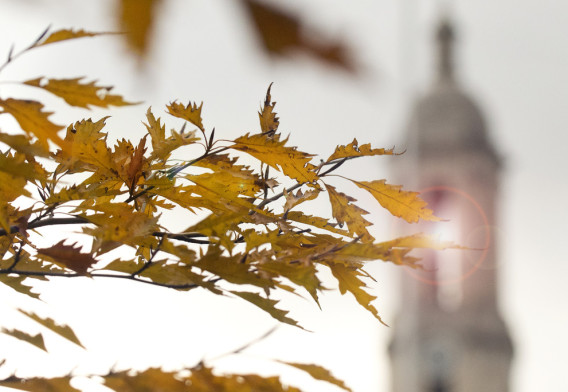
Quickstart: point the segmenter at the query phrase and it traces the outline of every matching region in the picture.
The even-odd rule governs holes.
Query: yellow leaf
[[[271,102],[271,96],[270,91],[272,86],[272,82],[267,90],[264,106],[259,114],[259,117],[262,134],[266,134],[271,135],[275,133],[278,128],[279,124],[279,120],[274,111],[275,102]]]
[[[82,171],[86,170],[95,172],[98,171],[109,177],[116,177],[118,173],[115,166],[111,151],[108,147],[106,142],[107,134],[101,132],[108,117],[104,117],[94,123],[91,119],[82,120],[68,127],[65,139],[67,147],[57,152],[56,159],[61,165],[60,170]]]
[[[317,271],[314,265],[310,263],[291,263],[276,261],[264,261],[266,262],[259,263],[257,267],[260,271],[268,272],[276,276],[287,278],[288,280],[297,285],[305,288],[315,301],[318,302],[317,290],[321,287],[321,283],[317,276]]]
[[[19,276],[13,276],[5,274],[0,274],[0,282],[8,286],[18,292],[26,295],[32,298],[39,299],[39,294],[32,292],[33,287],[22,284],[26,277],[21,275]]]
[[[203,101],[198,108],[196,104],[189,102],[187,106],[184,107],[184,105],[174,101],[167,105],[168,112],[172,115],[176,117],[181,118],[193,124],[199,128],[203,132],[205,132],[201,117],[201,113]]]
[[[13,337],[21,341],[23,341],[33,345],[42,350],[47,352],[43,338],[43,336],[39,333],[35,335],[32,335],[20,330],[15,329],[11,330],[6,329],[1,327],[0,332]]]
[[[0,142],[4,143],[14,150],[23,154],[29,159],[36,157],[43,157],[45,158],[50,156],[49,150],[44,148],[38,141],[32,142],[29,136],[25,135],[16,135],[8,134],[0,132]]]
[[[329,197],[332,209],[333,216],[341,226],[346,222],[351,235],[355,234],[361,236],[361,240],[367,242],[373,241],[374,239],[367,230],[366,227],[372,224],[362,217],[369,213],[352,203],[357,200],[343,193],[339,192],[331,185],[325,184]]]
[[[193,385],[189,386],[184,379],[175,373],[163,371],[159,369],[151,368],[136,374],[127,371],[119,372],[113,372],[104,378],[104,385],[113,391],[118,392],[186,392],[195,389]]]
[[[13,376],[1,381],[0,382],[0,386],[12,388],[30,392],[82,392],[71,386],[70,383],[72,376],[45,378],[40,378],[20,379]]]
[[[390,149],[386,150],[383,148],[372,149],[370,144],[366,144],[359,146],[357,139],[353,139],[352,144],[337,146],[334,153],[325,161],[330,162],[337,159],[346,158],[350,158],[364,156],[387,155],[393,155],[394,149]]]
[[[327,263],[333,275],[337,280],[339,284],[339,289],[341,294],[344,294],[348,291],[355,296],[357,302],[370,312],[374,315],[373,316],[383,324],[386,325],[380,317],[376,308],[370,303],[377,298],[364,291],[366,284],[358,278],[363,275],[355,268],[329,262],[331,263]]]
[[[43,167],[36,162],[26,162],[24,154],[17,153],[13,155],[0,153],[0,171],[7,173],[15,177],[22,177],[29,181],[35,180],[39,180],[43,183],[47,183],[47,173]]]
[[[319,194],[320,190],[318,189],[313,189],[309,190],[304,193],[300,188],[295,195],[291,192],[285,192],[284,190],[284,195],[286,199],[285,205],[283,210],[288,211],[294,207],[306,201],[312,200],[316,198]]]
[[[350,392],[353,391],[348,387],[347,387],[343,381],[336,378],[332,375],[330,371],[318,365],[297,363],[292,362],[278,361],[278,362],[294,367],[303,371],[307,373],[315,379],[328,382]]]
[[[0,225],[6,232],[10,232],[10,215],[13,210],[10,203],[21,196],[29,196],[30,194],[25,188],[27,182],[26,178],[20,176],[16,176],[0,171]]]
[[[281,322],[304,329],[294,320],[288,317],[287,318],[288,311],[282,310],[275,307],[278,301],[267,298],[262,297],[259,293],[247,292],[229,291],[233,294],[238,296],[255,305],[270,314],[272,317]]]
[[[367,191],[385,208],[393,215],[404,219],[410,223],[416,223],[420,219],[431,221],[440,221],[441,219],[433,215],[432,210],[426,208],[427,203],[418,197],[419,193],[410,191],[403,191],[401,186],[386,184],[385,180],[378,180],[370,182],[362,181],[358,181],[350,180],[359,187]]]
[[[87,37],[91,37],[101,35],[110,34],[114,33],[106,33],[88,32],[82,29],[75,30],[69,29],[61,29],[51,33],[45,39],[41,40],[37,46],[42,46],[62,41],[80,38]]]
[[[343,229],[337,228],[335,223],[331,223],[326,219],[316,216],[305,215],[302,211],[290,211],[287,215],[287,219],[304,224],[310,225],[331,232],[345,236],[349,236],[349,232]]]
[[[228,282],[236,284],[250,284],[264,289],[273,287],[273,282],[269,279],[264,278],[250,265],[246,263],[242,263],[243,255],[224,256],[220,248],[215,246],[210,245],[206,254],[197,259],[192,265],[202,270],[216,275]]]
[[[102,248],[107,243],[117,243],[130,245],[132,246],[145,244],[155,246],[156,240],[150,235],[154,232],[158,230],[157,218],[148,216],[142,212],[135,211],[133,206],[123,203],[103,203],[91,207],[87,210],[95,211],[99,213],[88,215],[82,212],[81,216],[90,222],[98,226],[96,228],[84,227],[83,232],[92,236],[97,240],[93,247],[94,251]]]
[[[129,46],[138,56],[143,56],[147,53],[153,25],[153,21],[157,8],[162,0],[120,0],[119,5],[119,22],[122,28],[127,34],[126,38]]]
[[[38,323],[71,342],[83,348],[85,348],[78,339],[72,329],[66,325],[59,325],[55,323],[55,321],[49,318],[42,318],[32,312],[28,312],[18,309],[20,312]]]
[[[250,136],[247,134],[234,140],[234,145],[230,147],[249,154],[277,170],[282,172],[289,177],[296,180],[301,183],[314,183],[318,178],[310,162],[313,155],[299,151],[294,147],[286,147],[285,145],[288,139],[281,141],[279,139],[279,135],[270,136],[263,134],[257,134]]]
[[[82,77],[70,79],[49,79],[41,77],[36,79],[26,81],[25,84],[43,89],[65,100],[66,103],[72,106],[80,107],[89,109],[89,105],[106,108],[110,105],[115,106],[123,106],[136,104],[124,101],[120,95],[115,95],[109,94],[113,87],[101,86],[97,86],[94,81],[87,83],[81,83]]]
[[[165,126],[161,124],[160,119],[156,119],[149,108],[146,114],[149,123],[145,125],[151,137],[152,145],[152,153],[149,160],[158,159],[165,161],[169,156],[172,151],[182,146],[192,144],[200,139],[195,136],[195,131],[191,131],[186,133],[184,132],[179,133],[172,130],[170,137],[166,138],[165,133]]]
[[[64,127],[52,123],[48,118],[51,113],[42,111],[44,105],[36,101],[26,100],[22,100],[9,98],[5,100],[0,100],[0,107],[7,113],[11,114],[16,120],[24,131],[37,137],[43,149],[49,150],[48,140],[52,141],[61,147],[65,145],[64,141],[60,137],[57,132]]]
[[[126,167],[127,181],[125,183],[133,189],[141,175],[142,175],[145,164],[147,164],[147,159],[143,156],[146,150],[145,145],[147,135],[145,135],[140,141],[138,145],[134,150],[130,158]]]
[[[216,193],[224,195],[232,194],[227,198],[235,198],[239,196],[243,196],[254,197],[262,188],[262,182],[259,177],[250,170],[245,169],[242,166],[236,165],[230,170],[224,170],[212,173],[206,173],[199,175],[188,175],[184,177],[189,180]]]

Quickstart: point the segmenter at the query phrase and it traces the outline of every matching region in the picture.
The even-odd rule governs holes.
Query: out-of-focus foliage
[[[243,23],[248,23],[254,32],[263,51],[272,56],[288,56],[296,52],[306,53],[323,62],[340,68],[350,72],[357,72],[357,67],[351,56],[348,46],[343,42],[328,37],[307,24],[296,15],[277,6],[268,1],[258,0],[233,0],[240,4],[242,12],[245,16]],[[119,29],[125,33],[126,41],[132,52],[140,58],[144,58],[148,52],[156,23],[160,23],[159,19],[161,6],[169,0],[117,0],[118,8],[117,12]]]

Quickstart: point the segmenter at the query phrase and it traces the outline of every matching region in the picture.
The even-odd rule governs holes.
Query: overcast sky
[[[265,57],[236,2],[229,0],[165,0],[149,65],[141,73],[118,39],[108,37],[50,48],[24,58],[2,75],[2,80],[28,78],[44,75],[63,77],[85,75],[116,86],[116,90],[133,100],[145,100],[145,105],[115,111],[106,128],[117,137],[139,138],[145,132],[140,122],[150,104],[158,114],[171,99],[204,101],[203,122],[227,139],[258,130],[256,113],[269,83],[274,82],[273,94],[283,133],[291,133],[290,142],[305,150],[326,155],[338,144],[350,142],[354,137],[386,148],[402,142],[402,128],[414,97],[427,91],[432,73],[432,31],[441,7],[432,0],[298,0],[285,2],[285,6],[331,36],[347,40],[365,70],[356,78],[303,56],[277,62]],[[563,248],[568,218],[568,183],[565,172],[568,168],[568,5],[554,0],[455,0],[446,7],[457,26],[458,41],[457,56],[458,77],[485,112],[492,141],[505,159],[498,223],[501,306],[515,343],[512,392],[568,390],[565,368],[567,362],[568,296],[568,258]],[[164,365],[171,367],[190,366],[204,356],[211,358],[256,337],[275,324],[269,318],[239,301],[197,293],[166,293],[160,290],[106,283],[103,296],[98,282],[58,282],[58,290],[46,289],[45,300],[57,314],[74,326],[91,351],[88,355],[67,347],[56,347],[50,366],[46,368],[46,357],[30,349],[12,362],[33,375],[39,367],[65,373],[78,364],[77,372],[104,372],[111,365],[141,367]],[[224,370],[281,371],[279,367],[264,368],[265,357],[316,362],[329,367],[358,392],[387,391],[389,379],[386,345],[390,332],[348,298],[329,293],[322,298],[323,313],[310,303],[289,298],[283,302],[313,335],[284,326],[241,358],[223,358],[213,363]],[[113,31],[113,1],[82,1],[0,0],[0,58],[14,42],[17,48],[30,43],[47,25]],[[386,322],[392,322],[396,314],[395,268],[385,265],[369,267],[378,280],[372,292],[380,297],[376,305]],[[388,178],[388,159],[373,159],[347,167],[347,174],[361,179]],[[370,206],[378,239],[389,235],[390,217]],[[330,390],[288,372],[285,380],[296,380],[310,391]],[[0,96],[29,93],[2,85]],[[0,304],[0,314],[10,314],[11,299]],[[101,112],[73,112],[77,117],[102,116]],[[60,123],[70,120],[69,113],[63,114]],[[166,327],[168,334],[157,332]]]

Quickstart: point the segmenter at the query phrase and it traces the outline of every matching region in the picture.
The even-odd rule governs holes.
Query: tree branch
[[[121,275],[109,273],[100,273],[94,272],[87,275],[77,273],[42,271],[27,271],[11,269],[0,269],[0,274],[14,274],[24,276],[38,276],[45,277],[49,276],[54,277],[73,278],[80,277],[107,278],[124,279],[147,284],[175,289],[190,289],[199,287],[199,285],[193,283],[189,284],[169,284],[153,281],[130,275]],[[210,281],[214,283],[214,280]]]

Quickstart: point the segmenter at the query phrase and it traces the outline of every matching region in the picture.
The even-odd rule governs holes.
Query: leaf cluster
[[[315,160],[315,155],[300,150],[279,133],[279,121],[269,87],[259,113],[259,131],[230,140],[216,139],[215,129],[207,127],[202,118],[203,103],[174,101],[166,106],[167,119],[156,116],[151,108],[146,111],[145,133],[137,142],[121,139],[111,146],[105,127],[106,118],[79,120],[65,127],[54,124],[40,101],[9,98],[0,99],[1,115],[13,117],[21,129],[0,129],[0,142],[8,148],[0,153],[0,283],[36,300],[40,297],[32,288],[35,280],[66,278],[122,279],[184,291],[202,288],[216,295],[234,296],[249,302],[281,322],[302,328],[274,298],[274,292],[308,295],[317,303],[323,287],[320,273],[329,269],[342,295],[349,292],[361,306],[382,322],[366,283],[371,278],[364,268],[370,259],[417,267],[417,259],[408,253],[414,248],[423,247],[439,249],[453,245],[437,242],[423,234],[387,241],[377,242],[368,230],[367,212],[356,204],[357,200],[329,183],[332,177],[368,192],[386,211],[409,222],[437,219],[417,194],[380,180],[349,179],[335,174],[346,161],[372,156],[394,155],[393,149],[373,148],[356,140],[336,148],[327,159]],[[296,389],[283,386],[277,378],[262,378],[253,375],[217,376],[203,363],[184,374],[150,369],[142,373],[114,372],[105,376],[105,385],[116,391],[146,390],[141,385],[167,384],[166,390],[291,391]],[[68,105],[84,108],[130,105],[119,95],[110,94],[111,88],[78,79],[53,79],[42,77],[21,82],[27,86],[44,90],[62,99]],[[98,35],[84,30],[47,31],[23,52],[10,55],[0,71],[17,57],[33,49],[56,42]],[[69,377],[23,381],[13,376],[0,384],[27,390],[72,390]],[[78,226],[87,241],[81,245],[68,242],[62,229],[59,241],[47,247],[38,246],[37,234],[50,227]],[[20,310],[25,316],[81,347],[81,343],[70,328],[28,311]],[[180,211],[194,218],[183,230],[171,230],[163,217],[167,211]],[[45,350],[43,336],[5,327],[1,332]],[[315,377],[349,389],[317,365],[289,364]],[[332,217],[311,215],[301,208],[315,200],[328,203]],[[182,119],[183,127],[166,131],[167,120]],[[118,249],[132,257],[113,259],[111,251]],[[181,164],[171,158],[183,149],[185,159]]]

